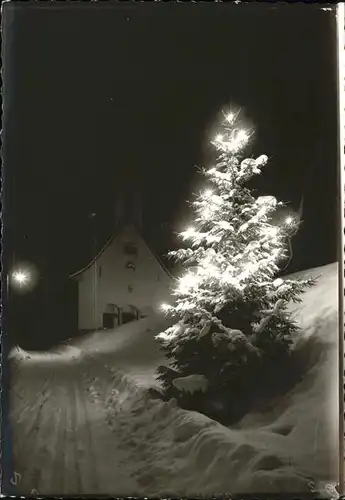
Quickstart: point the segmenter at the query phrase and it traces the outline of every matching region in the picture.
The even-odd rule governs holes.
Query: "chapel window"
[[[128,242],[129,243],[125,243],[123,248],[124,254],[128,255],[137,256],[138,252],[137,246],[135,244]]]

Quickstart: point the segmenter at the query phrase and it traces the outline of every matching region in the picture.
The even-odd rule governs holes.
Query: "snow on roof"
[[[75,278],[80,275],[92,266],[99,258],[115,239],[120,237],[125,234],[126,228],[122,228],[122,230],[112,236],[108,240],[105,244],[92,260],[82,269],[70,275],[69,278]],[[173,279],[174,278],[157,254],[147,242],[143,237],[135,226],[133,225],[127,227],[127,230],[133,231],[143,240],[145,244],[169,277]]]

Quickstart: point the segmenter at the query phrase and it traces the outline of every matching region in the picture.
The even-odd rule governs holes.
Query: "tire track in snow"
[[[83,400],[85,404],[86,414],[89,415],[91,445],[94,451],[95,462],[98,467],[98,494],[107,495],[125,496],[132,495],[137,492],[136,483],[128,474],[124,468],[120,466],[120,459],[123,454],[119,450],[119,443],[116,437],[106,423],[106,415],[101,394],[94,388],[90,391],[86,391],[86,386],[89,387],[90,373],[84,373],[80,381],[83,386],[81,390],[84,396]],[[91,377],[92,383],[95,383],[95,379]]]
[[[83,365],[74,366],[61,364],[50,366],[33,366],[27,371],[23,371],[27,408],[31,408],[31,412],[22,412],[14,423],[15,433],[18,444],[16,452],[16,470],[21,474],[22,479],[18,486],[21,495],[29,495],[34,488],[42,495],[60,495],[105,494],[121,496],[133,496],[140,491],[135,478],[130,476],[134,462],[128,449],[120,449],[123,443],[122,428],[111,429],[107,423],[107,414],[105,402],[110,380],[104,369],[100,370],[102,375],[100,382],[98,371],[83,371]],[[92,401],[92,396],[86,389],[91,380],[85,381],[86,376],[96,374],[98,378],[93,377],[92,382],[97,388],[96,400]]]
[[[46,393],[46,403],[41,411],[41,418],[35,440],[36,448],[34,455],[35,459],[33,465],[33,470],[32,474],[33,482],[29,489],[34,489],[42,494],[52,492],[52,476],[51,471],[53,458],[53,454],[56,448],[57,442],[57,434],[60,427],[63,414],[63,408],[59,404],[59,386],[57,383],[58,372],[55,370],[52,377],[47,376]]]
[[[77,407],[77,403],[76,402],[77,398],[75,388],[75,381],[73,380],[70,387],[70,397],[71,395],[70,405],[72,418],[71,419],[71,432],[70,434],[73,438],[74,462],[76,473],[76,480],[78,487],[78,494],[81,494],[83,490],[83,485],[82,474],[83,470],[81,466],[80,456],[82,452],[80,449],[78,439],[79,439],[78,432],[78,425],[80,428],[80,422],[78,422],[78,416],[76,411]]]
[[[33,412],[33,418],[26,421],[25,425],[21,426],[15,423],[13,432],[14,438],[15,469],[21,474],[22,479],[18,486],[18,491],[26,495],[30,494],[32,489],[37,489],[37,485],[40,471],[37,465],[38,458],[42,453],[42,444],[39,437],[45,430],[48,403],[53,401],[50,393],[47,391],[41,394],[41,398],[31,407],[36,409],[36,413]],[[29,459],[34,455],[34,460]],[[44,387],[48,387],[48,383]],[[19,442],[19,446],[15,445]]]
[[[178,476],[186,466],[184,457],[178,460],[174,449],[177,443],[174,429],[166,428],[168,417],[175,404],[170,403],[163,403],[157,407],[155,402],[151,398],[147,399],[147,407],[145,402],[146,398],[140,387],[136,387],[135,383],[128,380],[113,368],[105,364],[103,369],[107,374],[106,379],[110,376],[111,384],[118,387],[120,397],[122,391],[128,391],[124,406],[117,407],[116,400],[112,402],[110,398],[104,409],[107,414],[107,423],[118,440],[122,455],[121,467],[131,471],[131,482],[136,485],[136,494],[140,496],[159,496],[163,493],[169,496],[174,496],[171,485],[178,483]],[[144,418],[145,413],[152,414]]]
[[[82,410],[86,418],[85,420],[87,424],[87,433],[89,450],[93,469],[93,486],[99,494],[102,487],[99,481],[99,467],[102,466],[97,458],[96,460],[97,442],[95,446],[95,442],[93,434],[95,423],[94,415],[92,411],[90,411],[90,407],[86,392],[82,383],[82,375],[77,380],[77,384],[80,401]]]
[[[58,482],[60,478],[61,471],[54,467],[54,461],[58,453],[59,440],[61,431],[63,429],[65,408],[58,405],[58,397],[54,407],[46,407],[45,415],[46,419],[44,423],[41,424],[38,436],[38,448],[35,457],[35,465],[36,471],[34,488],[42,494],[59,494],[60,490],[58,486]]]
[[[11,401],[11,417],[14,422],[20,424],[23,420],[26,421],[25,415],[29,410],[33,412],[34,411],[39,408],[40,404],[44,400],[46,395],[49,378],[50,377],[46,377],[38,398],[33,393],[35,387],[40,384],[39,378],[37,377],[28,376],[20,381],[25,383],[20,387],[19,380],[14,388],[12,388]],[[18,398],[13,402],[13,392],[18,390],[17,386],[19,386],[21,390],[21,400],[19,403]]]
[[[57,402],[60,412],[60,417],[54,427],[54,434],[53,445],[50,451],[51,455],[49,462],[50,467],[47,467],[47,482],[46,480],[47,488],[42,480],[42,485],[38,485],[38,491],[43,492],[48,488],[48,493],[55,495],[61,495],[64,491],[65,462],[64,458],[66,451],[66,425],[67,419],[66,396],[67,392],[65,384],[66,384],[66,380],[62,379],[58,397],[57,398]]]
[[[66,392],[66,436],[65,459],[64,467],[65,469],[64,494],[73,495],[78,495],[81,491],[81,473],[77,456],[76,416],[75,409],[75,399],[73,381],[71,384],[71,378],[79,375],[74,371],[72,371],[67,385],[68,389]]]
[[[121,446],[121,437],[117,429],[112,428],[110,424],[107,410],[105,406],[105,394],[100,391],[99,384],[99,378],[92,377],[92,373],[88,372],[84,374],[83,381],[84,385],[90,388],[87,392],[87,400],[90,414],[94,415],[92,419],[93,424],[91,428],[93,436],[93,440],[96,444],[95,448],[97,463],[102,463],[103,465],[99,472],[100,482],[102,489],[99,493],[124,497],[137,495],[139,491],[138,483],[130,474],[128,468],[129,463],[127,450],[120,450]]]
[[[98,488],[97,479],[95,475],[95,468],[96,464],[91,442],[89,417],[86,413],[86,409],[81,398],[81,388],[77,380],[74,380],[73,386],[75,399],[76,425],[75,434],[77,445],[77,459],[79,463],[81,482],[81,489],[80,493],[89,494],[97,493]]]
[[[12,421],[13,447],[14,445],[15,456],[19,462],[30,454],[24,453],[24,450],[31,451],[29,450],[32,446],[32,436],[38,432],[40,419],[44,408],[50,396],[49,392],[42,392],[31,407],[31,419],[25,419],[25,414],[22,414],[18,420]],[[47,387],[47,382],[45,387]]]

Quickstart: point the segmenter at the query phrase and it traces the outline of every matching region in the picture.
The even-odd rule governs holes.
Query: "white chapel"
[[[158,311],[162,303],[169,300],[171,288],[173,284],[173,278],[155,253],[148,245],[135,225],[125,225],[109,240],[95,258],[84,268],[70,277],[78,282],[78,330],[87,331],[99,329],[110,329],[133,320],[141,318]]]

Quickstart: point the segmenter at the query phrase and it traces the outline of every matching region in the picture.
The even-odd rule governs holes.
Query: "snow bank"
[[[70,362],[80,359],[82,355],[82,351],[78,348],[69,344],[64,346],[59,346],[46,352],[38,351],[26,351],[19,347],[15,347],[11,350],[9,354],[9,358],[13,363],[25,362],[26,364],[30,363],[34,365],[41,364],[45,364],[53,362],[57,362],[64,363],[69,361]]]
[[[112,361],[119,367],[125,365],[129,370],[133,368],[133,375],[140,382],[139,366],[143,367],[143,374],[147,371],[154,374],[156,363],[164,361],[153,336],[166,328],[172,323],[162,315],[152,315],[148,317],[128,323],[112,330],[104,330],[93,332],[57,346],[46,352],[34,351],[27,352],[18,346],[12,349],[9,354],[9,359],[20,361],[32,360],[37,363],[76,361],[95,359],[101,355],[103,361],[105,356],[111,355]]]
[[[104,354],[111,353],[115,354],[123,351],[132,356],[140,353],[140,358],[144,358],[151,357],[153,353],[158,349],[154,348],[157,343],[153,342],[152,331],[159,332],[162,328],[166,328],[169,323],[165,318],[163,314],[159,315],[152,314],[151,316],[125,324],[117,328],[110,330],[103,330],[88,334],[83,337],[74,340],[69,344],[76,347],[86,354]]]
[[[109,371],[109,377],[113,383],[107,383],[105,374],[89,379],[90,392],[96,404],[106,403],[107,419],[108,425],[120,436],[119,449],[127,451],[125,474],[132,477],[138,488],[128,492],[128,495],[141,496],[180,496],[221,495],[238,493],[283,492],[309,492],[310,476],[299,471],[291,462],[291,457],[286,449],[285,437],[269,431],[254,432],[253,435],[237,430],[228,429],[203,415],[179,409],[174,400],[164,403],[151,397],[142,389],[140,390],[124,375]]]
[[[167,320],[163,315],[152,315],[152,316],[123,325],[117,329],[95,333],[75,344],[81,351],[84,359],[97,364],[99,367],[105,364],[109,364],[120,373],[125,373],[127,377],[137,384],[138,387],[157,387],[158,383],[155,376],[156,368],[159,364],[164,362],[164,358],[154,338],[154,336],[171,325],[171,320]]]

